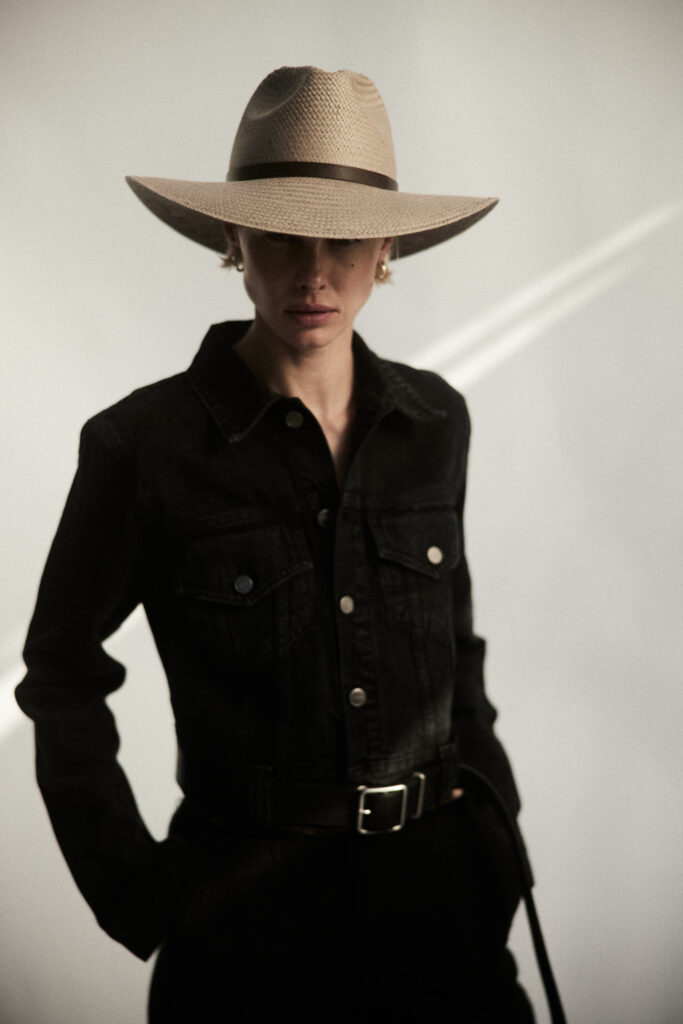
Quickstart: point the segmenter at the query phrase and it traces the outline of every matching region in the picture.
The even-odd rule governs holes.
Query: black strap
[[[484,774],[471,766],[464,764],[459,764],[459,772],[483,787],[491,798],[511,838],[522,881],[522,895],[524,900],[537,962],[541,976],[551,1016],[552,1024],[566,1024],[566,1019],[555,979],[553,974],[532,892],[533,878],[527,857],[525,845],[517,822],[511,814],[495,786]]]
[[[288,177],[306,177],[325,178],[356,183],[392,191],[398,191],[398,184],[393,178],[378,172],[352,166],[318,162],[282,161],[238,166],[230,169],[227,177],[227,181],[236,181]]]

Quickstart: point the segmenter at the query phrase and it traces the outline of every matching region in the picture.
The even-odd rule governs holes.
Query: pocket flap
[[[178,573],[178,589],[180,594],[197,599],[244,607],[251,606],[291,577],[312,567],[312,562],[306,558],[301,546],[297,545],[291,532],[280,523],[245,531],[199,536],[185,542],[180,553]]]
[[[460,559],[462,550],[459,521],[454,508],[419,509],[374,512],[369,515],[369,523],[380,558],[400,564],[437,580],[454,568]]]

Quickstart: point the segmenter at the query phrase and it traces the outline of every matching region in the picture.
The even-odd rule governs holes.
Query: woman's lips
[[[307,307],[302,306],[288,309],[285,311],[287,316],[300,326],[316,327],[326,324],[330,319],[336,315],[337,311],[332,308],[319,306],[317,307],[313,306]]]

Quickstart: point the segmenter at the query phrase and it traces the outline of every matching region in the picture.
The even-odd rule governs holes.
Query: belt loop
[[[455,742],[442,745],[438,751],[438,756],[441,767],[441,774],[439,798],[439,803],[446,803],[450,798],[452,790],[456,787],[458,779],[458,771],[457,746]]]

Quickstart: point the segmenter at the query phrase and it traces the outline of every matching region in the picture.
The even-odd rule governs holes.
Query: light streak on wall
[[[555,322],[567,316],[611,287],[628,272],[630,260],[635,249],[657,231],[670,224],[683,213],[683,202],[672,202],[640,217],[513,295],[494,309],[471,321],[420,352],[416,360],[421,366],[456,378],[458,386],[463,387],[479,379],[545,331]]]

